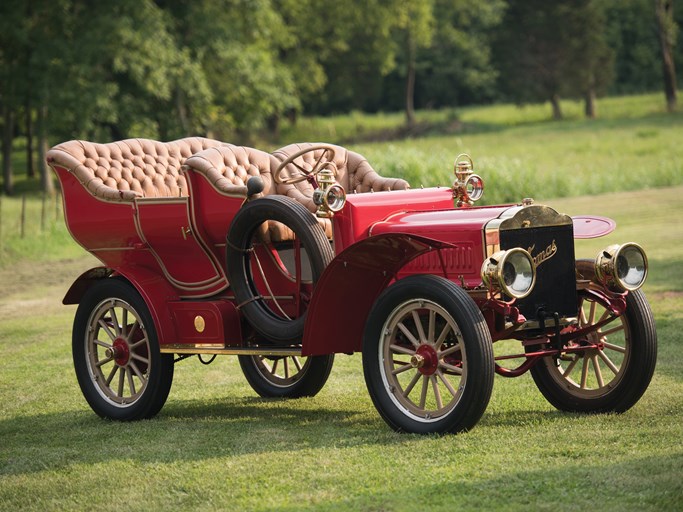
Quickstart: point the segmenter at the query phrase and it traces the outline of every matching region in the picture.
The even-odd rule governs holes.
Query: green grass
[[[617,232],[606,238],[579,242],[578,254],[591,257],[611,240],[642,242],[650,257],[651,274],[645,289],[655,313],[659,339],[658,363],[653,382],[641,401],[626,414],[584,416],[557,412],[545,402],[528,375],[510,381],[497,376],[492,400],[481,422],[468,434],[441,437],[394,434],[379,418],[364,387],[360,355],[338,357],[329,382],[317,397],[287,401],[258,399],[247,385],[234,358],[220,358],[207,368],[194,359],[179,362],[170,398],[157,419],[128,424],[99,420],[87,407],[76,384],[70,357],[70,332],[74,309],[58,303],[71,280],[94,262],[89,257],[63,262],[17,262],[0,272],[5,291],[0,301],[0,510],[356,510],[360,511],[465,510],[681,510],[683,506],[683,345],[680,334],[683,329],[683,224],[677,221],[683,214],[683,187],[550,201],[553,206],[569,214],[597,213],[617,219]]]
[[[380,142],[361,142],[389,138],[393,135],[407,135],[399,128],[404,119],[400,113],[367,115],[358,113],[335,117],[302,119],[291,131],[283,130],[283,143],[308,140],[344,143],[348,148],[363,154],[381,175],[406,178],[413,187],[448,186],[453,182],[453,162],[458,153],[467,152],[474,158],[476,171],[482,175],[487,186],[483,202],[489,204],[517,201],[529,195],[542,200],[624,190],[637,190],[643,187],[663,187],[683,184],[683,111],[666,115],[661,93],[603,99],[599,101],[599,119],[593,120],[583,119],[581,102],[563,101],[565,120],[550,121],[550,108],[546,105],[497,105],[450,110],[418,112],[418,124],[423,126],[413,138]]]
[[[60,195],[43,198],[34,196],[22,197],[6,197],[0,196],[0,269],[20,260],[55,260],[82,256],[84,250],[74,242],[65,225],[63,218],[63,209]],[[22,209],[24,210],[22,222]]]

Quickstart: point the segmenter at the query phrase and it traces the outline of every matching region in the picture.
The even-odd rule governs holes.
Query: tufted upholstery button
[[[74,140],[57,145],[48,151],[47,158],[50,163],[63,167],[73,173],[93,195],[109,201],[132,201],[138,197],[176,197],[189,195],[186,181],[180,170],[186,159],[194,153],[223,144],[219,141],[198,137],[191,137],[166,143],[145,139],[131,139],[105,144]]]

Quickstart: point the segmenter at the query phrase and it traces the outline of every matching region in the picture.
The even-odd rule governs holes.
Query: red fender
[[[77,278],[68,291],[63,300],[63,304],[78,304],[85,293],[96,281],[116,275],[120,275],[130,282],[142,297],[149,309],[154,322],[160,345],[178,343],[177,330],[167,302],[180,300],[178,295],[163,277],[151,271],[141,267],[128,267],[124,271],[103,267],[97,267],[87,271]]]
[[[380,235],[364,239],[346,248],[328,265],[319,280],[308,308],[304,332],[302,355],[322,355],[336,353],[350,353],[361,350],[363,333],[369,313],[378,296],[396,276],[400,269],[411,260],[426,252],[452,246],[451,244],[424,237],[400,233]]]

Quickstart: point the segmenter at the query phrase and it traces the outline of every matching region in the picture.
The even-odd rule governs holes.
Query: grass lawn
[[[24,179],[25,156],[17,150],[15,164],[17,193],[28,193],[24,238],[20,228],[21,198],[0,197],[0,443],[0,510],[48,510],[398,510],[683,510],[683,487],[683,259],[683,113],[664,114],[661,94],[600,100],[598,121],[582,120],[579,103],[563,102],[567,120],[548,123],[548,106],[517,107],[502,105],[417,114],[426,128],[419,137],[400,142],[385,139],[403,122],[400,114],[352,115],[331,119],[302,119],[296,128],[284,129],[278,145],[305,140],[339,142],[365,155],[382,174],[406,177],[414,187],[452,183],[452,162],[458,152],[470,152],[487,185],[486,202],[517,201],[528,194],[569,214],[595,213],[618,220],[617,232],[605,238],[577,242],[577,256],[593,258],[599,249],[612,242],[637,241],[649,254],[651,271],[645,290],[655,314],[659,339],[658,365],[650,388],[634,408],[622,415],[581,416],[556,412],[537,391],[529,375],[516,379],[496,378],[493,399],[476,429],[460,436],[428,437],[394,434],[378,416],[364,387],[360,355],[338,357],[327,386],[315,398],[287,401],[259,399],[243,379],[236,359],[224,357],[205,367],[194,358],[178,363],[170,398],[158,418],[126,425],[101,420],[89,409],[78,388],[71,361],[71,325],[76,308],[60,304],[71,281],[96,262],[70,239],[57,204],[48,199],[44,208],[35,183]]]
[[[615,235],[578,244],[578,255],[591,257],[609,241],[639,241],[650,255],[651,274],[645,289],[655,313],[659,338],[659,359],[653,382],[641,401],[626,414],[585,416],[556,412],[541,396],[528,375],[510,381],[497,376],[492,400],[479,426],[467,434],[446,437],[401,435],[390,430],[375,412],[363,382],[360,355],[338,357],[328,384],[317,397],[286,401],[258,399],[247,385],[234,358],[219,358],[207,368],[194,358],[177,364],[173,389],[165,407],[156,419],[128,424],[101,421],[90,411],[80,393],[73,372],[70,353],[70,332],[74,309],[59,302],[70,282],[94,261],[88,256],[55,261],[16,261],[0,269],[4,293],[0,299],[0,510],[408,510],[681,510],[683,506],[683,306],[683,223],[683,187],[554,200],[549,204],[568,214],[597,213],[615,218],[619,225]]]

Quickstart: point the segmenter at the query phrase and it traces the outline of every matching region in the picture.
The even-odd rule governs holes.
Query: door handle
[[[188,227],[181,226],[181,233],[184,240],[187,240],[187,235],[191,234],[191,229],[192,228]]]

